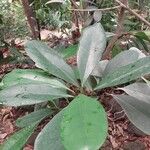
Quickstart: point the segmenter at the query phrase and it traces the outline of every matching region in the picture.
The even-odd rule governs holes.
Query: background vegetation
[[[33,138],[35,142],[29,145],[36,150],[46,150],[50,147],[57,150],[68,150],[89,149],[96,150],[104,146],[107,150],[107,142],[111,143],[109,148],[113,149],[124,148],[125,143],[136,139],[141,140],[145,145],[146,149],[150,149],[150,141],[148,135],[150,135],[150,113],[149,109],[150,105],[150,75],[150,7],[149,0],[46,0],[2,0],[0,4],[0,104],[0,125],[5,129],[10,122],[11,129],[10,133],[0,131],[0,149],[5,150],[20,150],[27,143],[29,138],[34,131],[39,133]],[[133,133],[128,133],[129,123],[135,129]],[[134,145],[135,150],[140,146]],[[140,134],[138,138],[136,134]],[[141,134],[145,134],[142,138]],[[8,140],[4,141],[9,136]]]

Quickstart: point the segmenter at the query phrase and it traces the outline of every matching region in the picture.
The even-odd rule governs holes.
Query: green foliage
[[[78,44],[74,44],[76,45],[70,45],[69,47],[65,48],[60,52],[62,56],[62,57],[66,59],[75,55],[76,55],[78,48]]]
[[[143,49],[148,52],[149,52],[149,47],[150,39],[148,35],[144,32],[133,32],[133,34],[135,38],[136,39],[132,41],[137,45],[138,45],[139,48]]]
[[[52,120],[43,128],[42,132],[40,132],[35,141],[35,144],[34,149],[37,150],[47,150],[47,148],[55,150],[65,150],[65,149],[61,141],[62,141],[60,136],[61,130],[60,126],[61,120],[63,116],[63,109],[62,111],[58,113],[58,114],[54,116]]]
[[[109,73],[110,73],[121,67],[122,67],[135,62],[139,59],[145,57],[146,55],[141,52],[141,51],[134,47],[133,47],[128,50],[121,52],[113,58],[110,60],[105,69],[103,73],[103,76],[108,74]]]
[[[73,71],[71,67],[64,61],[62,57],[53,50],[49,50],[49,47],[43,43],[42,42],[32,41],[30,42],[28,42],[26,46],[26,50],[28,54],[36,64],[36,66],[44,70],[45,71],[49,72],[55,76],[56,76],[65,80],[70,83],[75,84],[73,85],[78,85],[78,84]]]
[[[63,115],[64,116],[61,121],[61,132],[62,142],[65,147],[66,150],[75,150],[84,149],[95,150],[100,148],[98,147],[101,147],[105,140],[107,135],[107,130],[108,126],[106,114],[104,109],[97,100],[98,99],[91,98],[84,95],[79,95],[68,105],[67,109],[64,110]],[[72,131],[74,131],[73,135]]]
[[[55,1],[50,3],[50,1],[49,0],[41,1],[33,0],[33,6],[36,13],[36,16],[39,21],[40,25],[50,28],[54,29],[58,28],[58,29],[66,27],[70,27],[71,14],[68,10],[68,7],[70,7],[70,4],[68,0],[66,0],[61,3],[57,3],[57,0],[55,3]]]
[[[29,32],[27,26],[25,17],[23,9],[21,4],[20,1],[9,2],[8,0],[1,0],[0,7],[0,21],[1,19],[0,28],[0,40],[10,39],[11,38],[22,37],[28,34]]]
[[[106,35],[104,30],[100,23],[95,23],[95,24],[89,27],[89,28],[87,27],[83,32],[83,34],[80,41],[79,48],[77,55],[77,61],[80,78],[83,86],[89,76],[95,67],[98,62],[101,58],[106,46]],[[99,44],[100,43],[102,44]]]
[[[129,84],[139,78],[150,73],[150,57],[144,55],[141,51],[136,48],[132,48],[117,55],[110,61],[107,60],[99,61],[106,46],[106,35],[101,24],[95,22],[95,24],[84,29],[79,45],[79,49],[77,53],[77,67],[75,70],[65,62],[62,55],[49,48],[46,44],[38,41],[29,41],[26,45],[26,52],[35,63],[36,67],[41,69],[31,70],[16,70],[6,75],[1,82],[3,88],[0,92],[0,103],[4,105],[13,106],[18,106],[38,104],[43,102],[47,102],[47,106],[49,110],[51,102],[55,101],[59,102],[60,99],[66,101],[70,104],[62,110],[55,104],[56,107],[53,111],[57,110],[58,114],[55,115],[43,129],[35,140],[35,144],[34,146],[35,150],[46,150],[50,149],[57,150],[72,150],[83,149],[96,150],[100,148],[104,142],[107,135],[108,125],[106,112],[96,97],[94,98],[84,95],[86,93],[85,89],[95,91],[91,88],[101,89],[107,87],[115,86],[123,84]],[[114,96],[126,112],[132,122],[140,129],[149,135],[149,98],[150,90],[149,86],[142,86],[138,83],[138,88],[134,85],[122,88],[128,95],[120,95]],[[40,110],[34,112],[18,120],[17,124],[22,127],[26,124],[29,125],[33,122],[38,123],[45,117],[52,114],[46,109],[46,111]],[[15,147],[18,143],[19,150],[24,145],[26,140],[30,134],[26,130],[27,127],[21,130],[19,134],[13,134],[21,137],[22,143],[18,137],[19,142],[15,141]],[[71,88],[73,86],[81,93],[76,97],[77,93]],[[13,144],[11,137],[8,141]],[[141,115],[141,120],[136,118]],[[147,82],[145,78],[143,79]]]
[[[0,88],[5,88],[11,86],[19,84],[32,83],[50,83],[48,84],[55,88],[62,89],[68,89],[63,83],[62,81],[52,77],[47,73],[41,70],[37,69],[17,69],[15,70],[14,70],[6,75],[5,76],[2,80],[0,86],[2,87]]]
[[[30,82],[32,83],[28,83],[13,85],[4,89],[1,91],[0,92],[0,104],[2,104],[12,106],[20,106],[36,104],[50,100],[49,101],[63,97],[72,97],[72,96],[66,93],[66,91],[59,89],[53,87],[47,83],[34,83]],[[13,102],[12,100],[13,98]]]
[[[32,125],[26,127],[17,132],[10,137],[2,146],[2,150],[21,150],[26,143],[29,137],[30,137],[34,130],[36,126],[36,124],[32,124]]]
[[[53,111],[49,108],[44,108],[46,109],[41,109],[31,113],[27,115],[17,119],[16,121],[16,125],[21,128],[28,126],[29,126],[34,123],[38,123],[39,122],[46,117],[52,115]]]
[[[130,82],[131,81],[136,80],[136,79],[141,77],[142,75],[149,74],[150,72],[150,57],[144,57],[146,58],[142,58],[133,63],[130,64],[119,68],[114,70],[106,75],[106,77],[105,75],[97,86],[96,89],[100,89],[104,88],[118,85]]]
[[[150,133],[150,127],[149,129],[150,123],[150,108],[149,110],[150,104],[150,88],[148,84],[144,83],[135,83],[133,84],[132,84],[122,88],[119,89],[121,89],[127,93],[129,95],[113,95],[113,96],[119,103],[125,111],[130,120],[141,130],[145,133],[149,135]]]

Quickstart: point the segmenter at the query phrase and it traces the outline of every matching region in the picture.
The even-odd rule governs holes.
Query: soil
[[[107,88],[107,89],[100,91],[96,93],[99,98],[99,100],[103,105],[107,113],[109,125],[108,134],[107,140],[106,141],[100,150],[150,150],[150,136],[145,135],[142,131],[139,130],[129,121],[124,112],[117,102],[109,95],[112,93],[122,94],[122,91],[117,91],[112,88]],[[32,107],[27,108],[25,107],[17,107],[19,108],[12,107],[8,107],[0,106],[0,144],[1,144],[11,135],[16,131],[19,129],[15,126],[15,120],[20,117],[33,111]],[[33,65],[25,64],[6,64],[0,66],[0,78],[2,78],[5,74],[9,72],[15,68],[34,68],[34,66]],[[31,137],[28,141],[23,150],[33,150],[34,140],[38,134],[39,132],[50,119],[50,117],[40,124],[37,130]],[[69,63],[72,64],[76,64],[75,59],[76,58],[71,58],[73,59],[69,59]],[[63,108],[67,105],[62,100],[60,104]]]

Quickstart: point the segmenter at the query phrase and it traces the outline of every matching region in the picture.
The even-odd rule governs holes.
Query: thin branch
[[[109,59],[111,51],[113,48],[116,42],[122,35],[123,29],[123,25],[125,13],[125,8],[123,7],[121,7],[120,12],[118,14],[118,24],[116,30],[115,35],[110,41],[103,55],[102,59]],[[123,1],[126,6],[128,2],[128,1],[129,0],[125,0]]]
[[[119,0],[115,0],[119,5],[120,3],[120,7],[121,6],[127,10],[136,17],[150,27],[150,22],[149,22],[141,16],[131,9],[130,10],[129,6],[125,5],[121,2]]]
[[[72,9],[68,9],[71,10],[75,10],[73,9],[77,10],[79,7],[74,0],[70,0],[70,2],[71,2],[73,7],[75,8]],[[83,18],[82,14],[78,11],[78,13],[81,19],[83,19]]]
[[[115,6],[110,8],[98,9],[70,9],[68,10],[75,11],[85,12],[90,11],[109,11],[117,9],[121,7],[120,4],[119,6]]]
[[[39,39],[40,35],[40,31],[38,29],[38,24],[36,19],[34,15],[34,13],[30,5],[28,0],[21,0],[22,2],[23,7],[25,15],[26,15],[28,23],[30,27],[31,32],[34,39]]]

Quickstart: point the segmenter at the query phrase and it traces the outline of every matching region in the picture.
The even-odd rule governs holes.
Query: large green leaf
[[[16,69],[11,72],[7,74],[6,74],[2,80],[1,84],[2,88],[5,88],[13,85],[20,84],[29,83],[33,83],[42,82],[47,83],[51,86],[55,88],[66,89],[68,89],[64,84],[57,79],[55,78],[50,77],[47,73],[41,70],[37,69]]]
[[[114,99],[115,98],[125,111],[125,112],[133,124],[137,127],[142,131],[145,133],[150,135],[150,108],[149,110],[150,106],[150,100],[146,102],[147,101],[140,100],[127,95],[113,95]]]
[[[78,47],[78,44],[74,45],[71,45],[63,50],[62,49],[61,55],[62,53],[62,57],[66,59],[75,55],[76,55]]]
[[[135,84],[131,84],[125,87],[121,88],[118,88],[124,91],[129,95],[135,98],[146,102],[150,102],[150,88],[147,83],[133,83]]]
[[[66,93],[66,92],[59,89],[54,88],[49,85],[50,84],[42,83],[28,83],[26,84],[22,84],[16,85],[6,88],[1,91],[0,92],[0,103],[6,105],[13,106],[17,106],[30,105],[39,103],[63,97],[72,97]]]
[[[103,73],[103,76],[107,75],[108,73],[112,72],[117,69],[121,67],[129,64],[134,62],[143,57],[145,57],[145,54],[143,53],[138,49],[134,47],[130,48],[129,50],[125,51],[122,52],[117,55],[112,59],[110,60],[105,69]]]
[[[16,121],[16,125],[19,127],[25,127],[37,122],[39,122],[46,117],[52,114],[53,112],[50,108],[46,108],[44,109],[38,110],[22,117],[17,119]]]
[[[101,24],[99,23],[95,23],[95,24],[84,29],[82,36],[80,41],[79,48],[77,55],[77,63],[79,71],[81,81],[83,86],[86,81],[91,73],[98,63],[101,58],[106,46],[106,35],[104,30]]]
[[[33,124],[31,125],[26,127],[19,131],[15,133],[9,138],[8,139],[2,146],[2,150],[21,150],[27,141],[29,137],[30,137],[34,130],[36,126],[37,125]]]
[[[98,77],[102,77],[104,71],[106,67],[109,62],[109,60],[103,60],[99,62],[94,69],[91,74],[92,75]]]
[[[45,44],[39,41],[28,41],[26,45],[26,51],[27,53],[30,57],[35,62],[36,66],[46,71],[47,71],[55,76],[56,76],[65,80],[66,81],[75,85],[78,86],[78,84],[73,71],[71,67],[64,61],[60,55],[53,50],[51,49]]]
[[[61,124],[61,132],[62,142],[67,150],[96,150],[100,148],[104,142],[106,138],[107,134],[108,123],[107,122],[107,117],[104,109],[96,99],[88,97],[84,95],[79,95],[79,96],[75,98],[63,112],[63,116]]]
[[[146,74],[149,74],[150,72],[150,57],[146,57],[142,58],[135,62],[125,66],[119,68],[114,71],[107,74],[100,82],[95,89],[100,89],[104,88],[118,85],[126,83],[136,79]]]
[[[61,112],[54,116],[55,117],[51,120],[50,121],[39,134],[36,139],[35,142],[34,146],[34,150],[49,150],[47,149],[52,150],[65,150],[64,147],[61,142],[60,133],[60,125],[62,117],[63,110],[62,112],[61,110]]]

